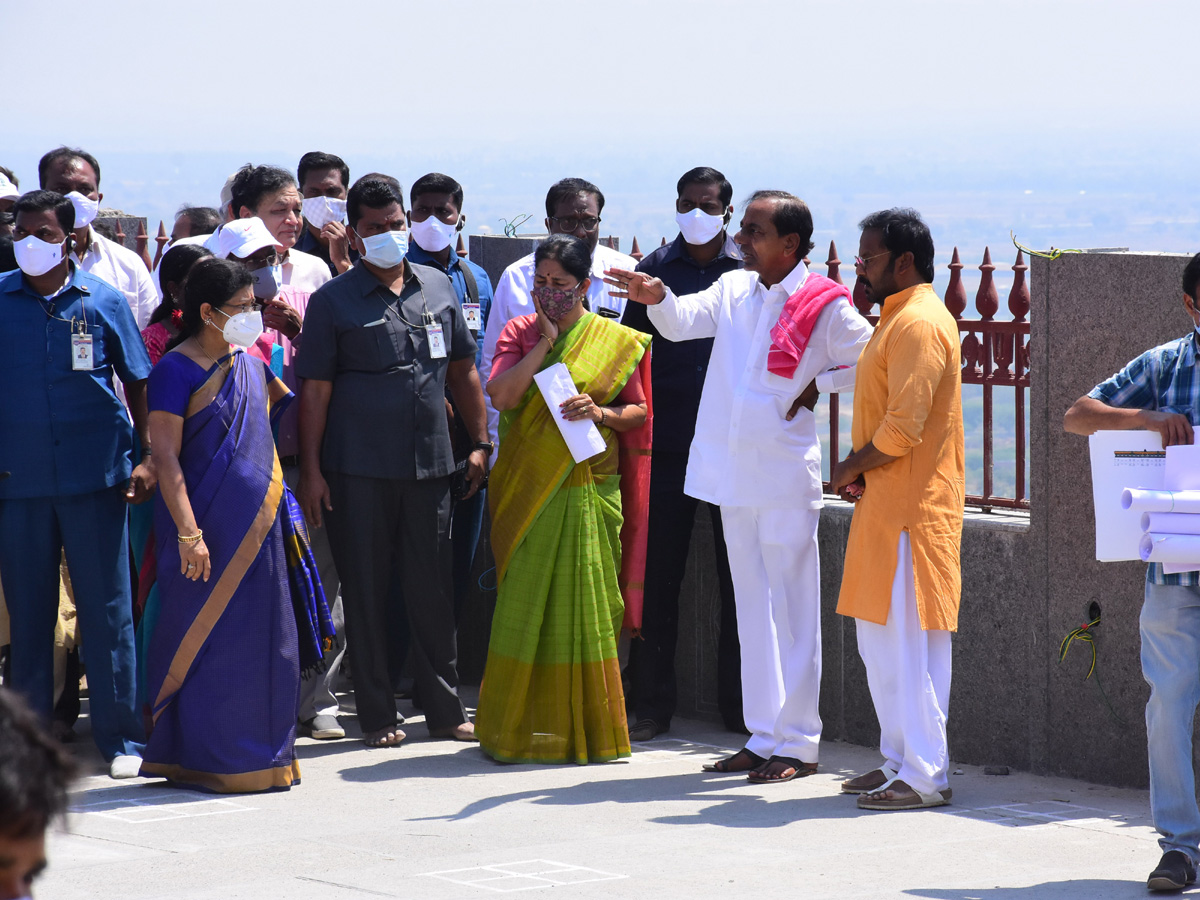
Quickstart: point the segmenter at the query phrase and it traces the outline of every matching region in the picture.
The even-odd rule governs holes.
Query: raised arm
[[[1088,436],[1100,430],[1146,430],[1159,432],[1164,447],[1194,443],[1194,429],[1187,417],[1180,413],[1115,407],[1087,394],[1079,398],[1065,413],[1063,423],[1066,432]]]

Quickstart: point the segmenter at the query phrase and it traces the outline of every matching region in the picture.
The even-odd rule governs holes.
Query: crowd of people
[[[711,514],[721,605],[717,698],[726,727],[747,736],[743,748],[705,768],[771,785],[814,774],[819,768],[821,450],[813,410],[819,394],[854,389],[852,454],[832,464],[832,489],[854,507],[837,612],[853,619],[881,732],[879,766],[840,785],[865,810],[913,810],[948,804],[951,634],[957,629],[965,478],[959,326],[933,290],[934,240],[915,210],[887,209],[864,217],[854,272],[880,316],[872,327],[842,285],[807,269],[813,214],[799,197],[774,189],[750,194],[734,230],[733,187],[717,169],[695,167],[677,181],[677,237],[639,262],[599,243],[605,195],[580,177],[558,180],[545,195],[547,237],[496,280],[454,249],[465,222],[463,186],[440,172],[416,178],[406,196],[397,178],[376,172],[354,179],[341,157],[312,151],[291,169],[248,164],[229,177],[214,208],[183,206],[156,267],[99,233],[100,163],[83,149],[59,147],[40,159],[37,190],[22,192],[13,173],[0,168],[0,289],[0,364],[8,378],[0,412],[0,574],[10,625],[4,681],[68,738],[80,687],[73,652],[86,670],[92,735],[114,778],[151,775],[218,793],[284,789],[299,783],[295,738],[342,739],[337,679],[349,674],[363,741],[376,748],[405,740],[395,697],[407,670],[431,737],[475,742],[497,762],[589,763],[629,756],[632,745],[669,731],[675,710],[680,587],[700,502]],[[1163,785],[1191,787],[1188,748],[1200,680],[1160,640],[1144,664],[1153,686],[1151,740],[1180,744],[1151,758],[1155,816],[1167,852],[1155,878],[1194,880],[1200,811]],[[1200,401],[1195,334],[1164,359],[1137,361],[1072,408],[1069,429],[1159,427],[1165,440],[1191,440]],[[459,695],[457,629],[487,513],[498,589],[475,723]],[[1142,634],[1151,636],[1175,607],[1200,608],[1195,577],[1150,571]],[[1195,261],[1184,280],[1185,306],[1200,332]],[[591,453],[581,460],[563,434],[586,429]],[[570,388],[555,394],[546,385],[564,371]],[[621,631],[635,636],[622,666]]]

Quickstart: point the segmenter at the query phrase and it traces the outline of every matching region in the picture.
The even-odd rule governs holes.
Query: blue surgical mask
[[[361,238],[364,248],[362,258],[373,265],[383,269],[390,269],[400,265],[407,253],[408,247],[408,232],[404,230],[390,230],[380,234]]]
[[[254,280],[253,289],[254,296],[258,299],[267,300],[274,298],[279,292],[283,283],[282,265],[276,265],[259,267],[249,272]]]

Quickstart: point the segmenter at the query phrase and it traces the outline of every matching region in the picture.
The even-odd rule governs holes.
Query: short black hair
[[[19,180],[12,170],[4,166],[0,166],[0,173],[7,177],[8,179],[14,186],[20,188]]]
[[[55,818],[65,811],[67,804],[67,789],[76,771],[75,764],[65,749],[44,730],[36,716],[16,694],[0,686],[0,834],[13,839],[33,838],[42,834]]]
[[[176,214],[176,218],[184,217],[188,220],[190,227],[190,234],[194,236],[214,233],[222,223],[221,215],[215,208],[209,207],[192,206],[185,204],[180,207]]]
[[[75,216],[75,208],[71,201],[63,195],[53,191],[43,190],[35,190],[26,193],[18,198],[11,210],[14,218],[21,212],[41,212],[49,210],[53,210],[65,233],[69,234],[74,230]]]
[[[1195,301],[1200,298],[1197,298],[1196,290],[1198,282],[1200,282],[1200,252],[1189,261],[1184,270],[1182,278],[1182,284],[1183,292]]]
[[[693,184],[704,184],[717,185],[722,206],[727,208],[731,204],[733,193],[732,186],[722,173],[712,167],[702,166],[691,169],[680,178],[677,184],[677,196],[681,195],[686,186]]]
[[[243,207],[254,211],[265,195],[278,192],[289,187],[297,187],[294,177],[288,170],[275,166],[246,164],[236,173],[232,186],[231,204],[234,216],[239,217]]]
[[[343,186],[347,188],[350,186],[350,170],[347,164],[338,156],[318,151],[311,151],[304,154],[300,159],[297,170],[297,185],[302,187],[309,172],[318,170],[335,169],[340,173]]]
[[[464,197],[463,188],[457,181],[449,176],[439,173],[430,173],[418,179],[413,184],[410,190],[410,203],[415,204],[418,196],[425,193],[445,193],[451,195],[458,211],[461,212]]]
[[[88,163],[94,170],[98,188],[101,177],[100,167],[96,158],[89,153],[79,148],[70,148],[64,145],[48,152],[41,158],[38,164],[39,185],[44,188],[51,167],[62,160],[73,159],[78,159]]]
[[[356,227],[361,215],[361,208],[382,209],[396,202],[404,210],[403,188],[395,178],[381,173],[370,173],[359,178],[350,189],[347,196],[347,219],[350,227]]]
[[[915,209],[898,207],[871,213],[858,224],[862,231],[872,230],[880,232],[884,248],[894,257],[910,251],[913,255],[915,268],[926,283],[933,283],[935,275],[934,261],[935,249],[929,228]]]
[[[245,266],[233,260],[211,257],[194,262],[187,275],[182,311],[182,325],[179,336],[168,346],[172,348],[188,338],[199,333],[205,324],[201,317],[201,307],[205,302],[215,307],[223,306],[240,290],[254,283],[253,277]]]
[[[162,300],[150,318],[150,324],[166,319],[178,308],[175,299],[167,289],[168,284],[184,282],[187,275],[196,262],[204,258],[213,256],[213,252],[201,244],[191,243],[177,243],[168,249],[160,261],[159,278],[162,289]]]
[[[582,194],[589,194],[596,197],[598,213],[603,211],[605,201],[604,196],[598,187],[590,182],[580,178],[564,178],[552,185],[547,194],[545,203],[547,217],[553,217],[555,210],[559,203],[566,199]]]
[[[590,277],[592,261],[590,248],[586,242],[571,234],[554,234],[542,241],[534,252],[534,268],[544,260],[554,260],[559,262],[562,268],[581,282]]]
[[[757,190],[746,201],[747,205],[760,200],[775,200],[772,216],[772,222],[780,238],[789,234],[797,234],[801,240],[796,257],[798,263],[816,246],[812,243],[813,222],[811,212],[806,203],[791,193],[780,190]]]

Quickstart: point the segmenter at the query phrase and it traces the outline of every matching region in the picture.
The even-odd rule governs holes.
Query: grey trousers
[[[326,670],[309,672],[302,678],[298,710],[298,720],[304,722],[318,715],[337,715],[339,708],[335,692],[335,685],[346,647],[344,620],[339,578],[330,545],[328,531],[324,523],[321,528],[308,527],[310,544],[337,635],[330,648],[324,655],[323,664]],[[296,490],[299,482],[299,467],[286,465],[283,469],[284,481],[291,490]]]
[[[348,641],[353,645],[354,688],[360,724],[364,733],[392,726],[397,721],[394,694],[388,671],[388,605],[394,559],[407,604],[414,675],[430,731],[448,730],[469,720],[458,694],[457,645],[451,584],[450,544],[448,538],[450,512],[449,477],[424,480],[380,479],[326,472],[333,509],[326,512],[331,546],[341,581]]]

